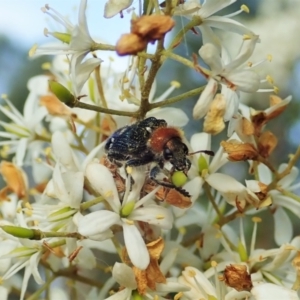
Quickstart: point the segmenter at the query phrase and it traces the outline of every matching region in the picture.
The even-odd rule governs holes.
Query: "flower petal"
[[[90,236],[95,235],[99,233],[105,232],[108,229],[113,225],[115,224],[119,224],[120,218],[120,216],[114,212],[109,211],[105,210],[101,210],[103,211],[98,211],[90,213],[87,215],[83,217],[78,220],[78,232],[83,235],[86,236]]]
[[[118,263],[117,261],[114,265],[112,272],[112,274],[114,278],[120,285],[130,289],[133,290],[137,288],[137,284],[135,278],[134,272],[133,271],[130,267],[123,263]]]
[[[106,200],[115,212],[119,213],[121,205],[118,194],[114,179],[110,171],[104,166],[98,163],[91,163],[86,167],[85,174],[87,179],[91,185],[92,188],[106,199]]]
[[[193,109],[193,115],[194,119],[199,119],[205,116],[208,111],[209,111],[210,105],[214,97],[217,90],[218,84],[215,80],[211,78],[208,82],[207,85],[201,94],[198,100]]]
[[[150,205],[136,209],[130,214],[129,218],[133,220],[136,220],[145,222],[151,224],[156,225],[163,229],[167,229],[168,230],[172,228],[173,218],[171,211],[169,209],[156,205]]]
[[[125,244],[128,254],[129,257],[133,265],[142,270],[145,270],[148,266],[150,262],[150,257],[147,248],[143,239],[139,231],[136,226],[131,224],[127,224],[125,219],[123,223],[123,232]]]
[[[281,245],[285,243],[287,243],[291,241],[293,234],[293,228],[292,223],[290,218],[282,207],[277,207],[274,214],[274,224],[275,222],[274,236],[276,244],[280,246]]]

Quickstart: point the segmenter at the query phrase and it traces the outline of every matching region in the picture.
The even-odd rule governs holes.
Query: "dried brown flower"
[[[205,117],[203,127],[205,132],[209,133],[213,135],[220,133],[225,127],[225,123],[224,122],[223,117],[225,113],[226,105],[225,97],[221,94],[217,94],[210,106],[210,108],[208,112]]]
[[[248,273],[247,268],[245,265],[231,264],[231,265],[225,267],[223,278],[222,279],[225,283],[227,285],[237,290],[238,291],[250,291],[253,287],[250,274]]]
[[[123,34],[119,40],[118,41],[116,46],[116,50],[119,55],[126,55],[135,54],[145,49],[147,45],[148,41],[142,37],[136,34],[130,33],[128,34]]]
[[[224,150],[228,155],[228,159],[231,161],[239,161],[252,160],[256,160],[258,157],[258,152],[252,144],[248,143],[243,143],[239,141],[235,140],[231,140],[229,141],[223,141],[222,140],[221,145],[224,149]]]
[[[265,131],[260,135],[258,143],[258,148],[259,152],[262,157],[266,158],[272,153],[276,146],[278,141],[275,135],[269,131]]]
[[[175,22],[170,16],[162,15],[149,15],[147,16],[143,16],[137,19],[132,21],[131,32],[150,41],[161,39],[162,37],[174,27],[175,23]]]

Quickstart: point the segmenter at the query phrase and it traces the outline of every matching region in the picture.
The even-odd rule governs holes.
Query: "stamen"
[[[240,10],[239,10],[235,12],[224,16],[224,17],[229,18],[231,18],[241,13],[246,12],[244,13],[249,13],[250,11],[250,10],[244,3],[242,6],[241,4]]]
[[[274,79],[269,75],[266,76],[266,81],[270,83],[272,86],[274,83]]]
[[[172,81],[171,84],[171,86],[161,95],[157,98],[156,97],[155,102],[160,102],[166,99],[175,89],[180,87],[180,83],[176,81]]]
[[[161,220],[159,219],[163,219],[166,217],[164,215],[158,214],[160,215],[156,215],[156,219]]]
[[[253,254],[255,247],[256,238],[257,234],[257,227],[258,225],[256,224],[262,221],[262,219],[258,217],[253,217],[252,220],[254,222],[254,226],[252,234],[251,242],[250,247],[250,257]]]

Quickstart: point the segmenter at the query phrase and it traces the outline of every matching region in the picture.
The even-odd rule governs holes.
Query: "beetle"
[[[188,192],[180,187],[176,187],[173,183],[157,179],[157,175],[163,170],[166,162],[170,162],[172,166],[171,173],[175,171],[183,171],[186,175],[192,164],[188,158],[188,148],[182,140],[182,133],[178,128],[169,126],[165,120],[153,117],[149,117],[130,125],[123,127],[114,132],[107,140],[105,147],[108,159],[117,165],[122,166],[125,161],[125,171],[127,171],[127,167],[136,167],[149,164],[155,161],[156,165],[150,169],[149,178],[161,186],[175,189],[179,191],[185,196],[189,196]],[[202,151],[210,155],[211,151]]]

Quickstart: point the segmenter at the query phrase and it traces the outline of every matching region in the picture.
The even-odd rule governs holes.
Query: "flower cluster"
[[[28,83],[29,91],[22,114],[5,95],[0,110],[9,120],[1,122],[1,157],[0,172],[5,182],[0,194],[0,220],[1,299],[9,299],[9,295],[17,292],[20,299],[127,299],[178,299],[233,300],[300,299],[299,237],[294,235],[290,212],[300,219],[300,201],[295,191],[299,188],[297,162],[300,155],[300,148],[277,168],[270,158],[280,140],[268,127],[268,122],[282,114],[291,100],[290,96],[283,99],[273,93],[278,91],[271,78],[255,67],[266,62],[267,58],[255,63],[249,61],[260,39],[258,35],[232,17],[249,9],[244,4],[238,12],[225,16],[216,14],[237,1],[233,0],[142,1],[106,0],[104,17],[114,21],[126,11],[132,14],[130,33],[122,32],[116,45],[99,43],[90,34],[86,9],[88,0],[80,0],[77,23],[72,23],[48,4],[41,10],[62,27],[62,31],[44,33],[55,41],[31,48],[30,56],[55,55],[44,74],[31,78]],[[156,94],[156,78],[165,62],[174,59],[208,82],[205,86],[169,97],[182,84],[173,80],[162,95]],[[177,54],[177,48],[191,31],[201,33],[203,45],[199,42],[199,53],[188,59]],[[240,102],[243,92],[271,92],[269,107],[259,111]],[[274,229],[270,229],[269,240],[261,249],[256,232],[264,220],[262,212],[271,213],[274,220]],[[193,133],[189,141],[180,128],[188,124],[189,112],[196,119],[204,118],[203,132]],[[118,69],[112,60],[106,60],[102,55],[105,50],[128,56],[128,66],[123,70]],[[239,35],[241,44],[239,52],[233,56],[221,35],[225,33]],[[244,162],[249,169],[247,181],[227,171],[237,162]],[[169,106],[195,95],[199,97],[192,112]],[[212,149],[212,138],[227,128],[228,139],[221,142],[218,149]],[[179,29],[175,24],[179,18],[187,19],[186,25]],[[148,51],[149,44],[154,44],[155,52]],[[36,284],[31,288],[31,274]],[[270,88],[261,84],[267,80]]]

